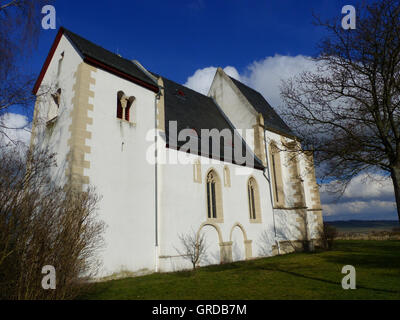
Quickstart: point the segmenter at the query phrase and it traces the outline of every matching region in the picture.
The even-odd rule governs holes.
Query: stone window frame
[[[201,163],[199,159],[196,159],[193,164],[193,181],[196,183],[202,183],[201,165]]]
[[[260,194],[259,187],[257,181],[254,176],[250,176],[248,180],[247,181],[247,186],[246,191],[248,202],[249,215],[249,219],[250,223],[262,223],[261,215],[261,211]]]
[[[280,153],[281,153],[274,140],[269,143],[269,156],[271,180],[272,184],[273,199],[274,207],[277,208],[283,208],[285,204],[285,199],[283,183],[282,171],[282,167]]]
[[[228,166],[226,164],[223,169],[224,176],[223,174],[224,180],[224,186],[229,188],[230,186],[231,188],[231,179],[230,170]]]
[[[219,223],[224,223],[223,210],[222,189],[221,180],[216,170],[211,167],[207,172],[205,176],[206,200],[206,210],[207,222],[214,223],[212,222]],[[214,203],[213,201],[211,185],[211,182],[214,182]],[[215,209],[215,214],[213,213]]]
[[[136,123],[132,120],[134,112],[131,110],[134,110],[134,103],[137,99],[133,96],[126,96],[124,92],[121,89],[117,94],[117,113],[116,117],[118,120],[123,121],[130,123]]]

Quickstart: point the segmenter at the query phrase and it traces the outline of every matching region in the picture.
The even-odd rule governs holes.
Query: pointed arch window
[[[219,178],[215,171],[211,170],[207,175],[206,184],[207,206],[207,218],[219,222],[223,222],[222,202],[221,187],[221,183]]]
[[[272,178],[272,186],[274,198],[274,202],[276,207],[284,207],[284,196],[283,187],[282,170],[281,165],[280,152],[278,148],[273,141],[270,145],[270,171]]]
[[[249,179],[247,188],[248,190],[248,195],[249,211],[250,221],[253,222],[261,222],[261,214],[260,199],[258,186],[256,181],[253,177]]]

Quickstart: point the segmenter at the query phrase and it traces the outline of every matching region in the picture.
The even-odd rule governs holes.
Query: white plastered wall
[[[107,224],[105,236],[106,246],[102,254],[104,264],[103,275],[121,271],[136,271],[146,269],[153,272],[155,268],[155,166],[146,159],[147,152],[154,142],[154,135],[149,134],[153,130],[155,123],[155,94],[151,91],[99,69],[93,75],[96,81],[92,88],[95,93],[94,100],[94,112],[89,112],[89,116],[93,118],[93,125],[88,127],[93,136],[87,143],[91,150],[90,154],[86,154],[86,160],[90,161],[90,168],[85,170],[85,175],[89,176],[90,183],[97,187],[97,191],[103,197],[100,206],[100,216]],[[130,123],[116,118],[117,102],[117,94],[121,89],[127,97],[134,96],[135,100],[131,108],[131,114]]]
[[[189,164],[184,165],[178,164],[165,164],[161,166],[162,178],[160,201],[161,214],[160,227],[160,270],[165,271],[172,271],[190,267],[189,263],[177,255],[183,250],[179,236],[198,231],[201,225],[207,222],[206,176],[210,169],[214,169],[222,183],[223,223],[215,223],[220,230],[221,240],[215,228],[211,226],[205,226],[202,230],[206,238],[208,258],[206,264],[220,264],[220,241],[227,242],[233,241],[232,250],[236,250],[233,254],[233,258],[237,260],[245,257],[244,246],[244,235],[240,228],[234,225],[240,224],[245,231],[248,240],[252,240],[252,257],[264,255],[266,251],[271,255],[271,248],[274,243],[274,231],[272,209],[269,193],[269,185],[261,170],[246,168],[247,173],[243,171],[243,167],[189,154],[166,148],[164,151],[167,156],[175,159],[179,156],[187,157]],[[247,183],[250,176],[255,178],[259,187],[261,210],[261,223],[251,223],[249,215]],[[196,159],[200,159],[201,167],[202,183],[195,183],[193,176],[193,165]],[[225,165],[229,166],[231,178],[231,187],[224,186],[223,179],[223,169]],[[263,237],[264,232],[270,236],[266,244]]]
[[[155,139],[147,134],[154,128],[155,118],[155,93],[97,68],[90,76],[95,79],[95,84],[90,84],[90,90],[94,92],[94,97],[89,97],[89,103],[94,105],[94,110],[89,112],[89,117],[93,119],[92,125],[86,126],[92,137],[86,140],[86,145],[90,147],[90,153],[85,153],[85,160],[90,162],[90,167],[84,170],[84,175],[89,177],[89,183],[96,187],[96,191],[102,198],[99,204],[99,218],[107,224],[104,236],[106,245],[100,253],[102,267],[99,276],[104,276],[124,270],[135,271],[146,269],[154,272],[156,259],[155,252],[155,166],[146,160],[146,152]],[[83,60],[79,53],[65,36],[62,36],[44,77],[39,92],[50,89],[49,94],[56,92],[58,88],[62,89],[61,101],[58,116],[51,131],[46,126],[51,96],[47,95],[42,97],[36,107],[36,125],[33,132],[34,147],[47,147],[56,154],[57,165],[52,174],[56,183],[63,186],[66,182],[67,155],[69,151],[68,141],[71,136],[69,129],[72,122],[71,113],[73,106],[72,102],[74,95],[75,74]],[[128,96],[136,96],[131,110],[131,123],[116,119],[117,93],[120,89]],[[59,59],[64,51],[61,73],[57,76]]]

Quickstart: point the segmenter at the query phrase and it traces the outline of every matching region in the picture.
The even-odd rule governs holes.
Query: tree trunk
[[[395,197],[397,206],[397,210],[399,222],[400,224],[400,164],[399,164],[391,168],[391,176],[393,181]]]

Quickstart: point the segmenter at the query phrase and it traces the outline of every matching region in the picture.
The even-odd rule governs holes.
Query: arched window
[[[121,91],[119,91],[117,95],[117,117],[118,119],[122,119],[123,117],[123,109],[122,105],[123,101],[122,101],[125,96],[125,94]]]
[[[284,206],[284,202],[283,183],[281,167],[280,152],[278,148],[273,141],[270,145],[270,169],[274,199],[275,206],[281,207]]]
[[[258,186],[256,181],[253,177],[249,179],[247,189],[248,187],[248,195],[249,209],[250,221],[253,222],[261,222],[261,216],[260,199]]]
[[[127,121],[131,121],[131,108],[133,103],[135,99],[133,96],[129,97],[126,96],[123,91],[119,91],[117,95],[117,117],[118,119],[122,119]]]
[[[206,183],[207,199],[207,217],[218,222],[223,222],[222,202],[221,189],[221,185],[220,180],[218,176],[214,170],[211,170],[207,175]]]

